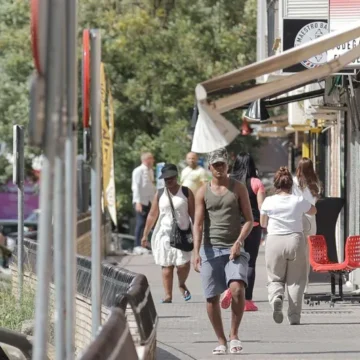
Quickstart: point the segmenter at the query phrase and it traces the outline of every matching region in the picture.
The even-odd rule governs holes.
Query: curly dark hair
[[[287,167],[280,167],[278,171],[276,173],[274,177],[274,184],[275,192],[277,193],[281,191],[290,192],[292,188],[293,184],[293,179],[291,174]]]

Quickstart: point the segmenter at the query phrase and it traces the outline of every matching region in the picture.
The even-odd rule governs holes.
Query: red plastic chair
[[[355,269],[360,268],[360,236],[349,236],[346,243],[345,250],[345,261],[347,262],[347,266],[352,269]]]
[[[347,259],[341,263],[336,263],[329,260],[327,252],[327,246],[326,241],[323,235],[308,236],[309,249],[310,263],[312,267],[315,272],[324,272],[343,271],[347,271],[348,266]]]
[[[315,303],[317,305],[322,301],[330,301],[330,306],[334,306],[335,301],[356,301],[360,302],[360,297],[356,294],[343,294],[343,276],[360,267],[360,236],[349,236],[347,239],[345,249],[345,260],[341,263],[336,263],[329,260],[327,252],[327,243],[323,235],[308,236],[310,264],[315,272],[329,273],[331,282],[331,293],[313,293],[305,295],[305,302],[311,305]],[[338,294],[336,294],[336,277],[338,280]]]

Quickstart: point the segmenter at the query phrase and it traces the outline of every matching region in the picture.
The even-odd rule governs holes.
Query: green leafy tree
[[[255,60],[256,26],[256,0],[250,0],[116,0],[84,0],[79,3],[79,58],[81,54],[81,31],[86,28],[100,28],[102,32],[102,57],[115,102],[115,141],[114,148],[117,197],[120,216],[131,210],[131,172],[140,162],[140,153],[145,150],[152,151],[158,161],[168,161],[179,163],[190,149],[189,127],[194,103],[194,91],[196,84],[212,77],[245,65]],[[29,3],[18,0],[0,0],[0,129],[1,139],[11,145],[13,124],[26,124],[28,120],[28,80],[33,68],[30,44]],[[256,147],[258,143],[251,137],[238,137],[231,148],[234,152],[242,148]],[[239,127],[241,123],[241,114],[237,111],[225,115]],[[29,155],[34,153],[33,149],[27,149]]]
[[[155,1],[138,1],[104,2],[100,5],[96,2],[84,2],[81,6],[82,27],[97,27],[102,29],[102,58],[106,65],[107,74],[111,81],[113,94],[116,101],[115,169],[120,212],[129,211],[131,207],[130,186],[132,169],[139,164],[140,151],[147,150],[153,151],[158,161],[169,161],[178,163],[190,149],[189,127],[194,101],[194,90],[197,83],[247,64],[255,60],[256,27],[256,0],[221,1],[207,0]],[[230,149],[237,151],[242,148],[256,147],[259,143],[252,137],[238,137]],[[238,127],[241,123],[241,114],[236,111],[228,115]]]
[[[6,144],[8,149],[12,150],[13,134],[13,124],[23,125],[26,133],[29,116],[29,78],[33,68],[30,41],[30,23],[29,2],[16,0],[0,0],[0,141]],[[12,166],[4,156],[0,156],[0,183],[3,184],[11,177],[12,170]],[[33,149],[25,146],[25,175],[32,175],[32,170],[31,163],[34,156],[40,153],[37,149]],[[27,138],[25,134],[25,143],[27,142]]]

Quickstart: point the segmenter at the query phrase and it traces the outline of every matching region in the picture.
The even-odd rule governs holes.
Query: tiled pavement
[[[360,304],[336,305],[332,309],[326,302],[314,307],[304,306],[301,326],[289,326],[286,321],[280,325],[274,323],[266,295],[266,280],[263,247],[259,256],[257,268],[257,278],[254,298],[259,308],[259,312],[245,313],[241,327],[240,335],[244,348],[241,358],[262,360],[271,359],[328,359],[360,359]],[[122,265],[130,270],[145,274],[150,282],[152,294],[159,314],[158,339],[158,360],[204,360],[218,358],[210,355],[217,342],[206,314],[204,301],[201,290],[199,275],[192,270],[188,282],[188,286],[194,298],[186,304],[175,286],[173,304],[160,304],[160,300],[163,295],[160,268],[154,265],[152,257],[148,255],[124,257]],[[223,312],[224,327],[229,330],[229,310]],[[310,290],[314,292],[324,288],[320,283],[311,285]],[[234,359],[237,355],[220,356],[223,360]]]

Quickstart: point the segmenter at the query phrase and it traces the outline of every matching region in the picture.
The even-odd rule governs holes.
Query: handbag
[[[175,211],[171,196],[168,189],[166,189],[170,204],[172,213],[172,223],[170,235],[170,246],[185,252],[189,252],[193,250],[193,237],[190,223],[187,230],[183,230],[179,228],[175,215]]]

